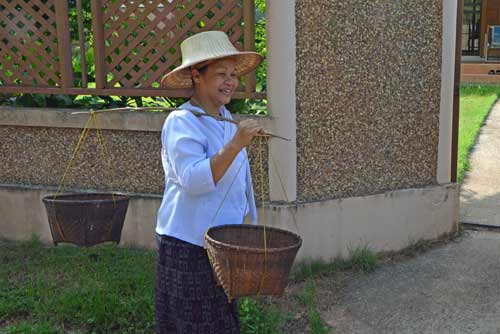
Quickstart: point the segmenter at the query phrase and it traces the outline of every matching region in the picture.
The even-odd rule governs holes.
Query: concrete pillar
[[[457,9],[457,1],[453,0],[443,0],[443,32],[442,37],[443,41],[442,48],[442,67],[441,71],[442,77],[439,128],[438,162],[437,167],[437,183],[442,184],[449,183],[451,179],[451,151],[452,129],[453,100],[454,78],[455,56]]]
[[[272,201],[294,201],[297,197],[297,165],[296,142],[296,100],[295,87],[296,77],[295,16],[295,0],[275,0],[267,2],[266,12],[267,44],[267,57],[268,61],[267,78],[268,107],[270,115],[274,120],[275,132],[291,139],[290,142],[274,139],[270,141],[269,177],[270,197]],[[279,169],[279,176],[275,171]],[[286,193],[283,192],[283,187]]]

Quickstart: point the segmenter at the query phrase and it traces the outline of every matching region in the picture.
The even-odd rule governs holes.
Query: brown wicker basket
[[[286,281],[298,250],[302,242],[300,236],[288,231],[270,227],[236,224],[238,225],[226,225],[210,228],[205,235],[205,242],[208,255],[217,280],[223,288],[230,300],[243,296],[258,295],[282,295],[286,285]],[[264,230],[267,242],[266,252],[264,248]]]
[[[79,194],[73,194],[53,195],[47,196],[42,199],[46,208],[51,234],[55,245],[60,242],[65,242],[86,247],[109,241],[120,242],[122,229],[128,206],[129,198],[124,195],[105,193],[83,193]]]

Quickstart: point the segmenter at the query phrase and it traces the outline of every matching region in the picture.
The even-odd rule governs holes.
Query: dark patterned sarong
[[[230,303],[221,286],[216,285],[205,249],[172,237],[162,236],[158,238],[158,252],[156,298],[156,334],[236,334],[240,333],[237,307],[235,302]]]

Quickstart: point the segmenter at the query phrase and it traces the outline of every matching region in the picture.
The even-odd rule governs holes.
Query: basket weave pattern
[[[57,196],[51,195],[43,198],[47,213],[50,228],[54,244],[61,242],[71,243],[80,246],[91,246],[108,241],[120,242],[122,230],[126,213],[128,206],[129,198],[123,195],[99,193],[94,193],[90,194],[66,194]]]
[[[223,225],[209,229],[205,236],[206,249],[216,277],[218,281],[225,291],[229,299],[253,295],[282,295],[286,285],[286,281],[297,252],[301,245],[301,237],[291,232],[275,228],[259,226],[238,224],[236,225]],[[266,238],[266,245],[264,245],[264,231]]]

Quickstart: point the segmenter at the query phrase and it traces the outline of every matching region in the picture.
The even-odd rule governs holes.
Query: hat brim
[[[261,55],[255,52],[246,51],[242,52],[238,52],[233,54],[227,54],[216,57],[208,58],[198,62],[193,63],[183,64],[163,76],[161,80],[161,87],[167,89],[185,89],[192,88],[193,86],[190,68],[200,63],[213,60],[219,60],[224,58],[235,57],[237,61],[236,68],[236,75],[239,77],[247,74],[252,71],[262,62],[263,58]]]

